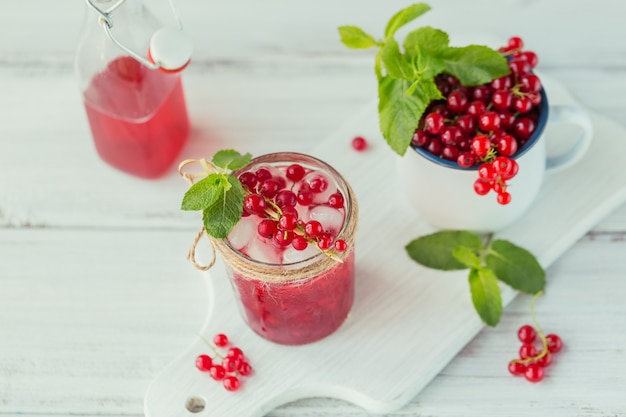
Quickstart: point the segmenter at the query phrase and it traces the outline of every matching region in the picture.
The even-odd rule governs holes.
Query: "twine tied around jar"
[[[226,239],[217,239],[207,234],[204,225],[200,228],[189,249],[186,257],[197,270],[206,271],[212,268],[217,261],[216,250],[221,255],[225,263],[238,273],[245,277],[253,277],[262,281],[271,282],[280,282],[293,281],[318,275],[330,269],[337,263],[341,263],[352,253],[355,241],[356,228],[358,223],[358,206],[353,189],[344,181],[346,199],[349,203],[349,209],[346,213],[344,225],[337,237],[342,237],[347,247],[345,251],[339,252],[320,251],[319,253],[307,259],[293,263],[281,264],[272,264],[260,262],[250,258],[231,247]],[[188,159],[181,162],[178,169],[180,175],[188,182],[190,186],[194,184],[195,179],[219,172],[213,164],[203,159]],[[205,234],[210,244],[211,252],[211,259],[208,264],[202,265],[196,261],[197,245]],[[184,168],[191,163],[198,163],[203,167],[203,172],[197,173],[184,172]]]

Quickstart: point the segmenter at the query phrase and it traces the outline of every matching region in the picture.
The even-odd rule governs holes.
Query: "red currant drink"
[[[84,102],[94,142],[98,153],[102,159],[111,165],[127,173],[144,178],[155,178],[163,175],[176,159],[186,142],[189,132],[189,123],[181,81],[180,74],[169,74],[148,68],[130,57],[119,57],[110,63],[105,70],[95,75],[84,93]]]
[[[249,195],[244,203],[244,216],[235,227],[227,239],[227,245],[236,257],[233,262],[226,261],[233,286],[239,297],[243,317],[254,331],[266,339],[280,344],[295,345],[313,342],[331,334],[344,322],[352,306],[354,297],[354,257],[353,244],[357,213],[353,193],[340,174],[323,162],[305,155],[289,153],[276,153],[256,158],[250,165],[237,173]],[[251,196],[261,196],[266,205]],[[251,201],[262,206],[257,208]]]

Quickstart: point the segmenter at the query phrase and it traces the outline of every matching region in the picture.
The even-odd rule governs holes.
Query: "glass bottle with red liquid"
[[[100,157],[110,165],[129,174],[143,178],[157,178],[165,174],[177,159],[188,138],[190,127],[181,79],[181,72],[189,62],[191,55],[191,44],[180,28],[165,28],[140,0],[87,0],[87,16],[82,36],[77,49],[75,65],[86,112],[95,146]],[[173,12],[178,16],[170,0]]]

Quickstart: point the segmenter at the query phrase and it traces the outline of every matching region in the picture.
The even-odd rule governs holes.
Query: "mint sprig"
[[[239,179],[232,175],[232,171],[239,169],[247,165],[253,157],[248,153],[243,155],[233,150],[223,150],[218,152],[213,156],[210,164],[205,160],[199,161],[205,169],[206,177],[192,185],[184,195],[181,205],[181,210],[192,211],[202,211],[204,227],[210,236],[221,239],[226,237],[241,218],[243,213],[244,190]]]
[[[449,36],[443,31],[427,26],[419,28],[407,34],[403,43],[404,53],[394,38],[394,33],[399,29],[431,9],[426,3],[417,3],[401,10],[390,19],[386,27],[383,39],[377,40],[371,35],[356,26],[342,26],[338,28],[341,40],[349,48],[359,49],[379,47],[375,60],[375,72],[378,80],[379,112],[379,123],[382,135],[392,149],[400,155],[404,155],[411,141],[420,120],[431,101],[443,98],[435,83],[435,77],[442,73],[452,74],[465,86],[474,86],[483,84],[510,73],[506,58],[497,51],[483,45],[471,45],[463,47],[449,47]]]
[[[536,294],[545,288],[545,272],[534,256],[528,251],[505,240],[492,240],[493,235],[489,234],[484,241],[479,235],[465,231],[441,231],[412,240],[406,247],[407,253],[413,260],[427,267],[444,271],[470,269],[468,277],[473,304],[482,321],[491,326],[497,326],[502,313],[502,302],[498,281],[505,283],[514,289],[529,294]]]

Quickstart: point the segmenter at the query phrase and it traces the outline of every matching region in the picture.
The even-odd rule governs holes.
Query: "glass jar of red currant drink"
[[[225,240],[217,241],[216,247],[225,261],[228,274],[238,298],[241,312],[248,325],[259,335],[273,342],[289,345],[298,345],[316,341],[329,335],[339,328],[350,312],[354,297],[354,240],[358,214],[354,193],[343,177],[334,169],[322,161],[306,155],[294,153],[273,153],[253,159],[249,165],[233,174],[239,178],[246,192],[244,199],[244,215]]]

